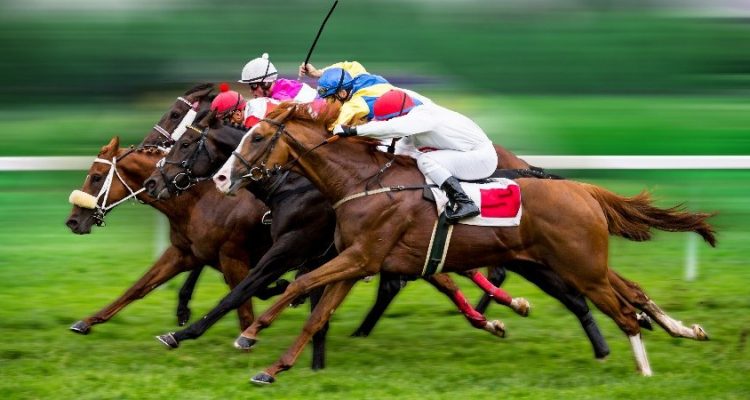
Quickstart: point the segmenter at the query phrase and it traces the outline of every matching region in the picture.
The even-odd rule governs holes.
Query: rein
[[[200,153],[204,151],[209,159],[209,163],[213,163],[213,159],[206,145],[208,127],[200,130],[192,125],[188,125],[186,129],[190,129],[200,134],[200,137],[194,142],[199,144],[186,160],[178,161],[170,161],[165,158],[157,163],[157,167],[165,182],[170,182],[177,189],[178,193],[182,192],[186,190],[200,182],[211,179],[211,176],[203,177],[195,177],[192,172],[192,168]],[[185,171],[177,174],[170,181],[165,174],[163,169],[166,164],[176,165]]]
[[[291,135],[285,128],[285,124],[268,119],[263,119],[262,122],[266,122],[277,127],[276,131],[261,154],[254,161],[249,161],[243,157],[240,153],[235,150],[231,153],[247,168],[247,173],[241,176],[241,180],[248,178],[256,182],[270,177],[272,173],[284,173],[290,171],[293,166],[301,159],[318,148],[331,142],[332,141],[326,140],[306,151],[298,157],[288,162],[282,166],[278,166],[272,169],[266,168],[266,163],[282,134],[287,136],[298,146],[304,149],[304,146]],[[259,165],[255,165],[261,160]]]
[[[94,207],[84,206],[81,204],[75,204],[86,208],[95,209],[93,217],[97,226],[104,226],[104,217],[107,212],[124,202],[132,198],[137,198],[135,197],[146,189],[144,188],[134,191],[125,181],[117,169],[117,164],[118,158],[114,156],[111,161],[96,157],[94,163],[100,163],[109,165],[110,169],[98,194],[95,196],[84,192],[76,191],[74,193],[79,192],[79,195],[85,198],[94,204]],[[107,201],[115,175],[124,187],[128,190],[130,194],[122,199],[107,206]],[[136,150],[135,148],[132,148],[119,159],[121,160]],[[101,198],[101,206],[99,203]]]

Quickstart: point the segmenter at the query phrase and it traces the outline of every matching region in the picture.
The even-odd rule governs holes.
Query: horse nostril
[[[221,175],[217,175],[215,178],[216,181],[222,183],[226,181],[227,179],[225,175],[223,174],[219,174]]]
[[[75,229],[78,225],[78,223],[77,219],[73,218],[70,218],[70,219],[66,221],[66,225],[71,229]]]

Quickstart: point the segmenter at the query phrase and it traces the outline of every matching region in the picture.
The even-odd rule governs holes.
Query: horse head
[[[294,162],[289,163],[290,158],[296,159],[304,154],[305,150],[314,146],[303,142],[310,140],[321,144],[330,137],[326,128],[338,114],[339,105],[316,102],[305,104],[287,102],[281,104],[244,136],[236,150],[214,177],[217,188],[227,194],[232,194],[252,182],[262,181],[267,178],[275,171],[291,169]],[[295,139],[296,135],[289,134],[290,128],[295,131],[304,131],[308,133],[300,134],[301,140]]]
[[[80,190],[74,190],[70,195],[69,201],[74,206],[65,224],[75,233],[80,235],[90,233],[92,225],[102,226],[104,222],[104,216],[117,205],[128,199],[136,197],[144,189],[134,190],[138,178],[133,178],[131,169],[136,168],[150,173],[147,166],[152,165],[158,155],[156,153],[147,160],[137,160],[133,157],[124,162],[120,162],[126,157],[136,151],[136,149],[120,149],[120,138],[115,136],[102,148],[91,166]]]
[[[183,192],[200,181],[207,180],[224,161],[239,139],[244,132],[232,127],[223,125],[213,110],[199,115],[199,121],[188,126],[184,134],[176,141],[163,161],[159,162],[156,171],[143,183],[151,197],[159,199],[165,199]]]
[[[170,108],[160,119],[144,139],[141,143],[139,147],[150,147],[155,146],[169,148],[185,131],[187,126],[194,122],[196,115],[201,112],[208,109],[213,98],[211,93],[214,89],[214,85],[210,83],[203,83],[192,88],[185,92],[185,94],[177,98]]]

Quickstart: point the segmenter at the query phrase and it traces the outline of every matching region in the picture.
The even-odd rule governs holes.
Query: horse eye
[[[182,148],[188,148],[190,145],[191,144],[187,142],[183,142],[181,145]]]
[[[259,142],[263,140],[265,138],[261,135],[258,134],[253,137],[253,142]]]
[[[97,174],[91,176],[91,181],[94,183],[96,183],[100,181],[101,180],[101,176]]]
[[[172,111],[170,115],[170,118],[174,120],[178,119],[180,116],[180,114],[178,112],[174,111]]]

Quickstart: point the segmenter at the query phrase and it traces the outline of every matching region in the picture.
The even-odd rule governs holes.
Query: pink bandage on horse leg
[[[485,317],[480,313],[473,308],[463,294],[458,290],[456,290],[453,295],[453,300],[459,309],[474,327],[479,328],[484,328],[487,322]]]
[[[504,290],[493,285],[484,275],[479,272],[475,272],[471,277],[472,281],[474,282],[487,293],[491,296],[499,303],[505,305],[511,305],[512,297]]]

